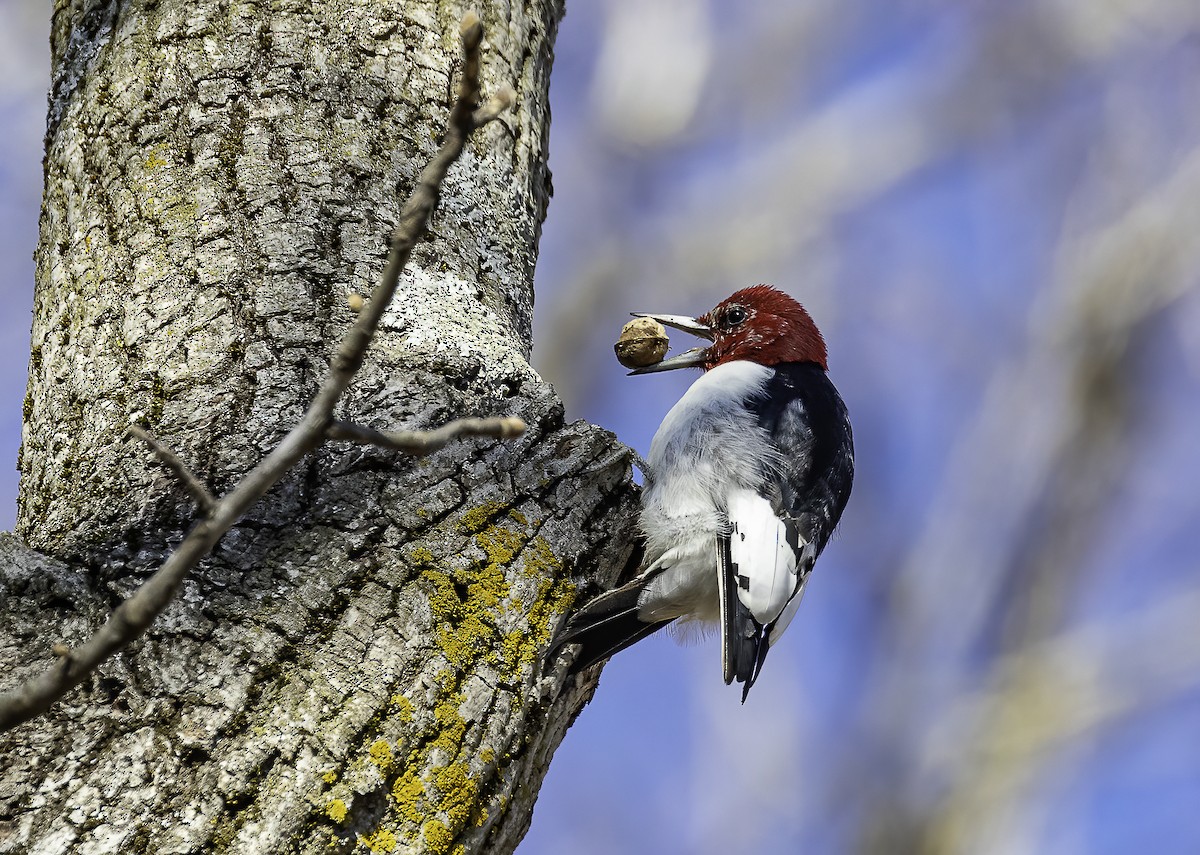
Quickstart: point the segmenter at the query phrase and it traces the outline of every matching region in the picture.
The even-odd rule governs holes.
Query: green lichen
[[[185,196],[173,196],[163,200],[158,215],[165,221],[185,226],[193,223],[198,219],[199,207],[194,198]]]
[[[160,375],[155,374],[152,379],[151,399],[147,414],[150,424],[156,424],[161,420],[165,406],[166,398],[165,383]]]
[[[237,827],[234,823],[227,819],[219,823],[219,827],[214,830],[210,838],[211,845],[218,851],[226,851],[236,837]]]

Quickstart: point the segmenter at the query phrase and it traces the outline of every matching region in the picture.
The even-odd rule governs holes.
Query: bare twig
[[[518,417],[496,418],[464,418],[452,421],[435,430],[384,432],[350,422],[338,421],[331,423],[326,432],[326,439],[341,440],[366,445],[372,445],[420,456],[429,454],[440,449],[453,440],[464,437],[480,437],[512,438],[524,434],[526,423]]]
[[[94,671],[101,663],[140,636],[174,596],[186,576],[243,514],[307,453],[324,443],[334,408],[358,370],[380,320],[395,293],[401,273],[416,243],[426,234],[429,217],[436,206],[445,174],[460,154],[470,133],[494,115],[488,107],[478,113],[480,53],[482,25],[476,13],[467,13],[460,27],[465,59],[458,97],[451,113],[445,138],[437,153],[421,173],[401,213],[380,282],[340,344],[328,374],[303,417],[272,452],[211,508],[158,570],[130,598],[123,602],[89,640],[60,657],[48,670],[0,697],[0,730],[8,729],[41,713]]]
[[[481,126],[495,119],[509,109],[515,101],[516,95],[512,87],[504,86],[486,103],[477,109],[472,115],[472,122],[477,126]]]
[[[136,425],[132,425],[127,429],[130,434],[146,443],[165,466],[177,477],[193,498],[202,514],[206,516],[210,516],[216,504],[216,500],[201,481],[175,453],[156,439],[148,432]]]

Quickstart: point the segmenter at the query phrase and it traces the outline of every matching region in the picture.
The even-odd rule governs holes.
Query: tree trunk
[[[447,178],[430,240],[419,246],[340,415],[381,429],[430,427],[460,415],[521,415],[530,430],[518,441],[468,440],[420,460],[372,448],[328,444],[292,472],[217,547],[150,632],[47,714],[0,737],[0,852],[511,852],[524,833],[549,758],[595,683],[543,672],[540,654],[580,588],[612,582],[628,554],[634,503],[627,451],[603,429],[564,422],[562,405],[529,366],[533,267],[549,193],[546,147],[551,46],[562,2],[534,0],[483,7],[485,94],[508,82],[519,92],[515,110],[477,134]],[[458,58],[459,5],[444,2],[59,0],[52,23],[53,64],[31,365],[22,453],[19,536],[0,538],[0,632],[1,690],[50,665],[54,643],[78,644],[164,559],[194,518],[187,496],[125,428],[140,423],[170,445],[220,494],[271,449],[308,403],[352,314],[346,298],[376,283],[400,204],[445,125]]]

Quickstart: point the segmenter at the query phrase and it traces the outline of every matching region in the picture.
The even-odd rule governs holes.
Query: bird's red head
[[[729,361],[744,360],[770,366],[788,362],[812,362],[827,370],[827,350],[822,336],[811,317],[798,301],[770,285],[756,285],[738,291],[698,318],[664,315],[644,315],[662,323],[711,340],[710,347],[695,349],[631,373],[649,373],[683,367],[703,367],[706,371]]]
[[[785,293],[769,285],[756,285],[738,291],[696,320],[712,330],[713,340],[704,364],[706,370],[728,361],[745,360],[769,366],[787,362],[812,362],[827,370],[827,350],[823,337],[809,314],[800,303]]]

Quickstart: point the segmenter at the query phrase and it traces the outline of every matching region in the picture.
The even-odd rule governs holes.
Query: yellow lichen
[[[509,596],[510,588],[501,565],[490,562],[466,581],[457,583],[448,573],[429,569],[422,575],[434,586],[429,598],[429,604],[437,623],[435,630],[439,646],[453,665],[465,669],[473,662],[494,649],[497,633],[495,622],[500,604]]]
[[[465,826],[476,806],[479,790],[477,782],[469,775],[467,763],[456,763],[436,770],[433,775],[433,782],[439,795],[438,808],[446,813],[450,831],[456,832]]]
[[[562,571],[562,566],[545,539],[539,536],[533,539],[523,551],[523,572],[526,577],[537,580],[537,587],[532,603],[520,604],[526,619],[526,629],[508,632],[501,641],[499,655],[508,673],[514,675],[535,661],[541,648],[548,642],[558,617],[570,610],[577,593],[576,587]]]
[[[496,502],[468,510],[457,523],[483,554],[475,567],[451,569],[451,565],[438,565],[434,554],[423,546],[412,549],[409,560],[420,570],[433,622],[433,632],[447,664],[433,677],[435,697],[421,705],[432,712],[431,718],[421,717],[421,732],[408,736],[409,755],[393,758],[391,747],[379,740],[370,750],[371,759],[388,778],[394,815],[405,826],[420,829],[427,850],[435,855],[450,855],[460,848],[454,841],[467,827],[484,825],[489,815],[481,801],[481,780],[473,776],[464,749],[468,726],[460,711],[465,700],[462,690],[464,676],[486,662],[498,668],[505,679],[514,679],[533,662],[548,640],[558,617],[571,607],[577,591],[544,537],[529,537],[526,517]],[[411,700],[397,693],[390,698],[402,723],[418,720]],[[488,768],[498,761],[494,748],[481,749],[478,759]],[[518,710],[526,702],[519,692],[510,699]],[[508,577],[520,580],[515,586]]]
[[[512,562],[516,554],[524,547],[526,540],[523,536],[509,529],[499,526],[489,526],[477,534],[475,538],[476,544],[487,554],[488,568],[507,566]]]
[[[434,709],[434,717],[441,729],[437,735],[430,742],[431,747],[440,749],[448,753],[452,756],[456,755],[462,743],[466,730],[466,722],[459,713],[459,709],[464,699],[463,695],[456,693],[449,700],[437,704]]]
[[[333,799],[328,802],[325,809],[326,814],[335,822],[340,824],[344,821],[347,815],[348,811],[346,804],[342,799]]]
[[[428,846],[429,851],[435,855],[445,855],[449,853],[454,839],[453,835],[444,823],[436,819],[432,819],[425,823],[423,830],[423,835]]]
[[[396,803],[401,816],[406,820],[418,825],[423,817],[421,806],[425,796],[425,789],[419,777],[412,771],[407,771],[395,782],[392,788],[392,796]]]
[[[378,768],[382,772],[386,772],[392,763],[392,751],[391,747],[385,739],[378,739],[369,747],[369,761]]]
[[[322,775],[322,779],[326,784],[331,785],[335,783],[338,779],[338,775],[336,771],[332,769],[328,770]]]
[[[413,720],[414,710],[413,704],[407,697],[399,693],[397,693],[391,696],[391,703],[397,707],[399,719],[402,723],[408,723]]]
[[[473,533],[481,531],[488,523],[502,512],[505,506],[499,502],[491,502],[478,506],[467,511],[461,516],[459,525],[466,533]]]
[[[151,149],[144,162],[144,167],[148,170],[154,170],[169,165],[169,161],[163,154],[167,147],[160,145]]]
[[[501,641],[499,654],[503,669],[507,675],[516,671],[522,659],[522,654],[525,644],[525,634],[518,629],[505,634]]]
[[[395,833],[387,829],[380,829],[372,834],[359,837],[359,843],[364,846],[372,853],[391,853],[397,848],[398,842]]]

